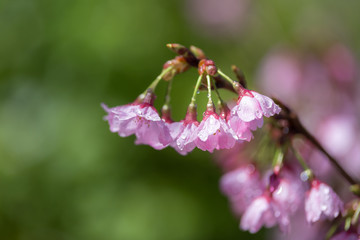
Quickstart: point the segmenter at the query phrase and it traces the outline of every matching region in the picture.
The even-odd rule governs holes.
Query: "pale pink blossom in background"
[[[338,113],[335,115],[331,116],[324,121],[320,126],[318,130],[315,135],[319,140],[327,151],[335,157],[340,160],[340,164],[345,168],[345,170],[355,177],[359,177],[358,174],[360,171],[360,136],[359,138],[360,125],[353,114],[345,113]]]
[[[325,56],[324,62],[327,67],[331,77],[337,82],[340,87],[346,85],[346,87],[354,82],[356,78],[358,73],[356,60],[354,56],[351,52],[345,45],[339,43],[330,47]]]
[[[306,195],[305,204],[306,218],[309,223],[316,222],[324,218],[330,219],[331,220],[335,218],[340,215],[343,210],[344,205],[339,196],[335,193],[331,187],[324,183],[317,180],[313,180],[311,188]]]
[[[280,205],[281,205],[284,210],[291,214],[297,211],[299,207],[303,204],[305,190],[303,184],[300,179],[298,172],[288,170],[285,168],[283,168],[279,176],[279,183],[277,187],[272,194],[272,198]]]
[[[275,226],[278,223],[281,230],[287,233],[290,221],[288,213],[275,201],[268,196],[262,195],[254,200],[250,205],[245,211],[241,219],[240,226],[242,230],[247,230],[251,233],[255,233],[260,230],[261,227],[264,226],[268,228]]]
[[[220,187],[223,193],[228,197],[233,210],[235,214],[240,216],[255,198],[260,196],[264,192],[264,187],[260,178],[260,174],[259,173],[253,164],[246,164],[236,169],[226,173],[221,177],[220,182]]]
[[[197,28],[196,30],[215,37],[223,37],[235,35],[241,31],[248,16],[250,12],[250,5],[251,1],[247,0],[224,0],[220,1],[216,0],[188,0],[186,6],[185,13],[191,23],[191,25]]]
[[[258,75],[258,78],[262,81],[262,86],[266,91],[268,93],[292,106],[296,105],[296,102],[299,89],[301,86],[301,82],[303,78],[302,66],[300,60],[297,55],[293,52],[289,50],[281,49],[277,49],[270,52],[262,61]]]
[[[328,222],[318,222],[314,224],[309,224],[306,219],[304,208],[299,208],[292,216],[290,219],[290,231],[286,234],[278,229],[275,229],[275,232],[271,235],[267,238],[270,240],[276,239],[277,240],[315,240],[326,239],[326,235],[328,231],[331,226]]]

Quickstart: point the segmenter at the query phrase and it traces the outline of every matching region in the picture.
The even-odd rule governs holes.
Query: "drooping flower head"
[[[213,152],[214,149],[229,149],[233,147],[238,139],[235,134],[226,122],[226,120],[221,117],[214,111],[210,106],[204,114],[203,120],[202,120],[197,129],[194,133],[196,136],[196,145],[200,150],[206,151]]]
[[[263,116],[268,117],[278,114],[281,110],[279,106],[270,98],[251,90],[247,90],[238,84],[237,85],[239,96],[236,106],[232,108],[231,112],[232,116],[238,117],[242,121],[252,123],[251,127],[257,127],[262,126]]]
[[[268,187],[261,196],[252,201],[252,202],[245,211],[240,223],[240,227],[244,230],[247,230],[253,233],[257,232],[262,226],[268,227],[272,227],[278,224],[282,232],[289,232],[290,228],[290,216],[295,212],[299,205],[301,197],[301,192],[297,186],[296,180],[290,177],[290,173],[281,174],[277,173],[270,174]]]
[[[260,178],[260,174],[253,164],[249,163],[239,167],[236,169],[226,173],[221,177],[220,182],[220,187],[222,191],[229,199],[235,214],[241,215],[244,211],[251,203],[254,199],[260,196],[264,190],[263,184]]]
[[[170,146],[174,148],[179,154],[185,155],[193,150],[196,146],[195,141],[195,136],[192,134],[197,130],[199,123],[196,118],[196,107],[191,105],[188,109],[185,119],[179,122],[173,122],[167,125],[171,136],[173,140]]]
[[[117,132],[122,138],[134,134],[136,135],[136,144],[146,144],[151,146],[156,149],[161,149],[167,146],[172,140],[168,129],[163,121],[158,114],[156,109],[153,106],[154,95],[150,90],[144,96],[140,95],[138,99],[131,104],[110,108],[109,108],[104,104],[101,105],[108,114],[104,119],[108,121],[111,132]]]
[[[337,217],[343,210],[343,203],[337,194],[333,191],[331,187],[324,183],[316,179],[313,179],[311,185],[311,189],[307,192],[305,202],[305,208],[307,221],[310,223],[317,222],[322,218],[326,218],[331,220]]]

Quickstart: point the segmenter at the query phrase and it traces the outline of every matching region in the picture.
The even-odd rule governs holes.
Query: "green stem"
[[[170,94],[172,86],[172,80],[173,79],[169,80],[167,90],[166,89],[165,101],[164,105],[169,105],[171,97],[170,98]]]
[[[146,93],[150,88],[153,92],[154,91],[156,87],[165,74],[166,74],[172,70],[173,68],[174,67],[169,67],[167,68],[162,70],[162,71],[156,78],[149,86],[145,91],[144,94],[146,94]]]
[[[223,99],[221,97],[217,87],[216,88],[216,84],[215,79],[212,78],[214,87],[214,89],[216,93],[221,105],[225,104],[224,103]]]
[[[212,107],[212,101],[211,94],[212,96],[211,91],[211,80],[209,75],[206,75],[207,83],[208,93],[207,97],[208,95],[208,104],[211,104]]]
[[[355,225],[358,221],[360,213],[360,203],[358,203],[358,205],[356,209],[352,218],[352,224]]]
[[[194,90],[193,95],[191,101],[191,103],[189,104],[194,105],[196,101],[196,99],[197,94],[199,87],[200,87],[203,76],[204,75],[200,75],[197,80]]]
[[[219,69],[217,71],[219,74],[220,75],[231,84],[232,84],[232,85],[236,82],[233,80],[225,74]]]
[[[296,158],[300,164],[303,168],[303,169],[307,171],[310,170],[311,170],[304,159],[298,151],[292,146],[291,145],[291,150],[292,150]]]

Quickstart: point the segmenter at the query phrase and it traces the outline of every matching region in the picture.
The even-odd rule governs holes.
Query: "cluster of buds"
[[[108,114],[105,119],[109,122],[111,132],[116,132],[123,137],[136,134],[136,144],[147,144],[159,150],[169,146],[174,148],[179,154],[185,155],[190,152],[196,147],[204,151],[212,152],[216,149],[230,149],[237,143],[251,140],[253,136],[252,132],[263,125],[263,117],[269,117],[279,113],[281,109],[271,98],[247,89],[239,82],[231,79],[215,66],[214,61],[207,59],[200,49],[192,47],[192,51],[178,44],[171,44],[167,46],[180,55],[166,62],[161,73],[154,81],[134,102],[127,105],[109,108],[105,105],[102,106]],[[162,79],[168,82],[170,87],[174,76],[187,70],[191,66],[197,67],[199,73],[193,94],[184,119],[178,122],[172,120],[169,102],[170,101],[169,90],[161,112],[161,118],[153,104],[155,97],[155,88]],[[197,91],[207,88],[208,94],[208,101],[201,123],[197,119],[197,107],[196,103]],[[238,94],[237,103],[231,110],[222,99],[217,88],[227,88]],[[217,112],[211,97],[214,90],[219,100],[219,108]]]
[[[236,215],[241,217],[240,228],[254,233],[260,230],[262,226],[271,227],[278,225],[283,232],[290,232],[291,217],[303,210],[307,222],[311,224],[325,219],[338,221],[335,230],[328,235],[332,240],[341,239],[358,239],[360,231],[359,217],[360,213],[360,186],[337,162],[303,126],[294,112],[281,102],[246,88],[246,83],[243,75],[238,68],[232,67],[238,81],[233,80],[219,69],[214,62],[206,57],[202,50],[193,46],[189,49],[177,44],[167,44],[169,48],[179,55],[166,62],[161,73],[135,101],[129,104],[110,108],[103,104],[103,108],[107,113],[105,119],[109,124],[111,132],[115,132],[124,137],[135,134],[136,138],[136,144],[145,144],[159,150],[170,146],[183,156],[197,148],[211,153],[215,150],[230,149],[231,153],[220,153],[220,165],[226,170],[220,182],[221,189],[228,198]],[[329,185],[316,176],[296,148],[293,140],[298,136],[302,136],[327,156],[329,160],[339,172],[351,185],[351,191],[356,197],[346,205]],[[232,155],[238,155],[244,148],[245,143],[249,143],[254,138],[253,131],[263,126],[265,116],[271,119],[267,125],[270,138],[268,145],[274,145],[274,154],[272,166],[269,171],[267,163],[264,172],[252,161],[239,161]],[[171,84],[176,75],[186,72],[191,66],[198,69],[198,75],[194,90],[184,118],[180,121],[174,121],[171,116],[170,103],[170,96]],[[168,83],[168,89],[160,116],[154,105],[156,87],[162,80]],[[207,91],[208,102],[202,120],[198,122],[196,98],[200,90]],[[223,101],[218,90],[221,88],[229,90],[237,94],[238,98],[233,107],[229,108],[227,103]],[[215,108],[212,96],[213,92],[217,97],[219,107]],[[271,151],[267,151],[267,155],[271,155]]]

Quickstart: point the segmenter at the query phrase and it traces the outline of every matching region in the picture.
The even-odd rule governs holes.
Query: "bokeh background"
[[[171,149],[157,151],[147,146],[134,146],[134,137],[122,138],[109,132],[107,123],[102,119],[105,113],[99,105],[103,102],[111,106],[122,105],[133,101],[159,73],[164,62],[175,56],[164,45],[173,42],[201,47],[224,71],[230,73],[230,64],[237,64],[245,73],[251,86],[257,89],[259,67],[265,56],[278,46],[287,46],[298,51],[320,51],[333,42],[342,42],[356,59],[360,54],[359,1],[313,0],[186,0],[0,0],[0,239],[34,240],[57,239],[69,240],[88,239],[154,240],[165,239],[183,240],[240,239],[264,239],[267,232],[263,230],[255,236],[238,230],[238,220],[231,213],[227,200],[217,187],[221,172],[209,153],[196,150],[184,158]],[[196,79],[196,70],[192,70],[175,79],[172,98],[174,120],[183,119]],[[166,85],[159,85],[156,107],[161,106]]]

